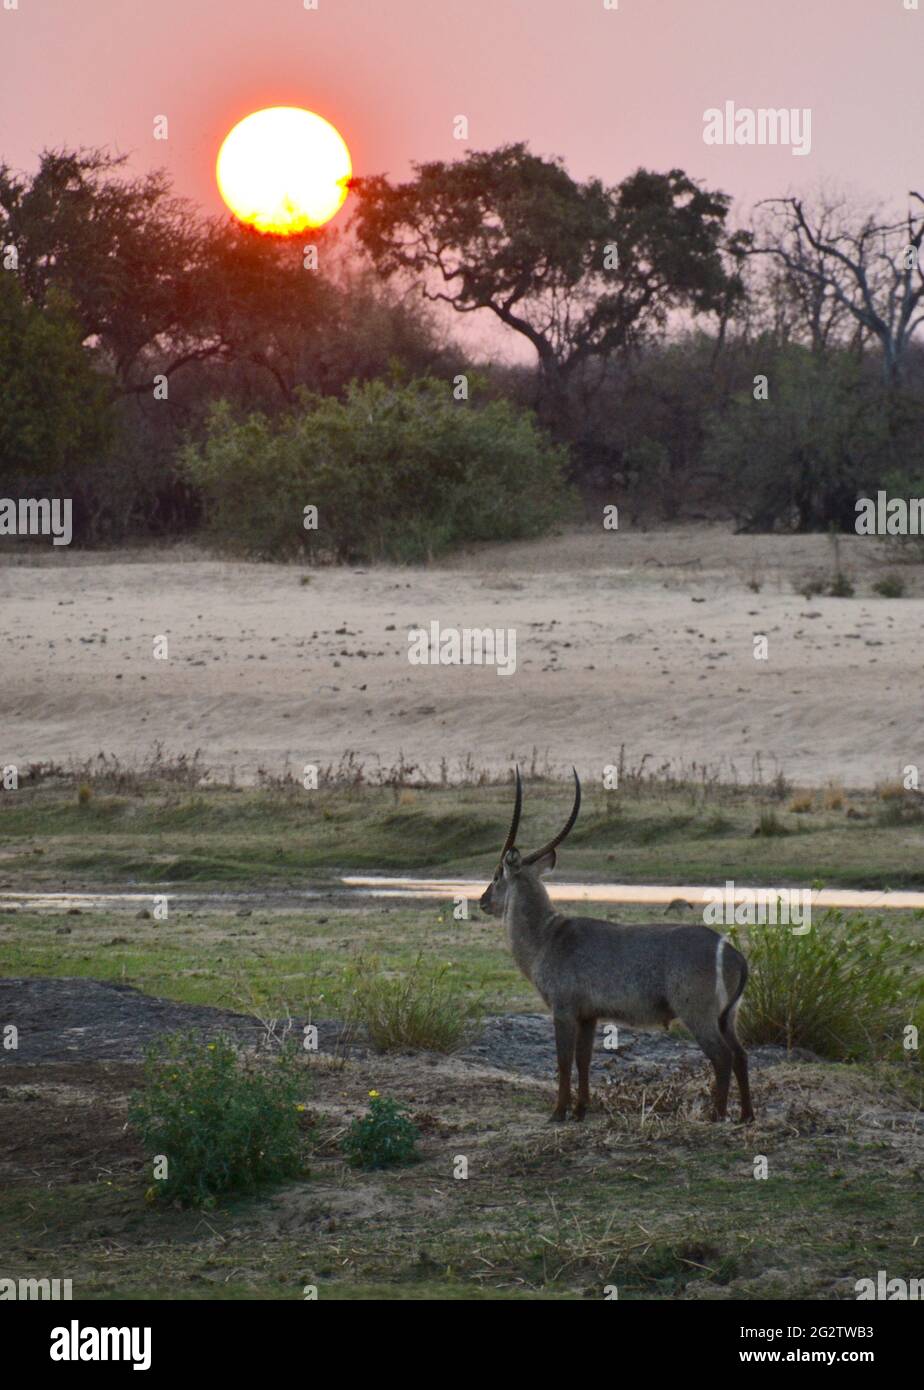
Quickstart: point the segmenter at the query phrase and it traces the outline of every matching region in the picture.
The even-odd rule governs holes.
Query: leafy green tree
[[[21,285],[28,301],[41,308],[54,290],[67,293],[87,347],[113,375],[122,394],[151,395],[155,373],[168,378],[172,394],[176,374],[193,366],[256,369],[282,403],[290,403],[297,384],[337,391],[352,377],[386,369],[390,354],[410,352],[414,369],[431,364],[437,355],[435,337],[420,315],[378,293],[365,280],[342,276],[336,231],[317,229],[307,239],[265,236],[231,218],[204,219],[189,202],[176,196],[164,170],[133,178],[127,175],[125,158],[100,150],[55,150],[42,153],[37,171],[29,177],[0,164],[0,245],[15,247]],[[309,243],[317,257],[317,270],[310,264]]]
[[[186,360],[216,354],[222,344],[200,339],[190,313],[194,309],[196,279],[204,253],[203,229],[188,203],[172,194],[167,174],[158,171],[133,180],[124,176],[125,159],[99,150],[44,151],[33,177],[20,175],[0,164],[0,241],[15,248],[24,296],[34,305],[44,307],[53,291],[67,293],[85,342],[93,343],[123,390],[150,389],[150,373],[145,371],[144,356],[154,343],[171,346],[170,371]]]
[[[412,181],[394,187],[383,175],[355,180],[357,237],[382,275],[406,272],[417,278],[424,295],[465,315],[483,309],[526,338],[536,350],[544,388],[544,417],[559,422],[568,409],[566,382],[585,362],[636,348],[665,327],[670,311],[682,308],[693,314],[725,313],[741,289],[735,270],[725,253],[740,248],[725,232],[729,197],[703,189],[679,169],[662,175],[641,169],[611,189],[595,178],[582,183],[571,178],[560,161],[534,156],[522,143],[487,152],[471,152],[462,161],[419,164]]]
[[[892,440],[888,409],[882,394],[864,378],[860,365],[847,353],[824,360],[806,349],[791,347],[766,363],[770,398],[756,401],[751,390],[734,396],[725,410],[711,419],[705,461],[716,468],[726,484],[728,503],[744,529],[758,531],[777,529],[807,531],[833,526],[854,530],[856,497],[874,487],[890,467]]]
[[[95,371],[81,345],[81,332],[61,294],[50,293],[44,311],[26,302],[14,271],[0,271],[0,483],[5,495],[24,495],[42,487],[63,496],[80,497],[92,483],[93,472],[107,447],[111,433],[111,393],[108,382]]]

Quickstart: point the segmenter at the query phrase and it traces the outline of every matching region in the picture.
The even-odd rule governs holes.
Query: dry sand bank
[[[200,750],[207,764],[247,779],[261,766],[337,763],[347,749],[374,766],[405,758],[436,770],[442,758],[500,769],[533,750],[594,777],[624,744],[632,760],[719,765],[747,779],[757,756],[771,774],[775,761],[795,783],[869,786],[924,758],[924,588],[916,568],[903,567],[911,596],[889,602],[869,592],[873,578],[896,565],[875,541],[848,537],[841,543],[841,564],[859,586],[854,599],[801,598],[792,585],[808,573],[831,574],[832,548],[824,537],[746,537],[711,525],[654,532],[582,533],[526,544],[487,547],[433,567],[330,569],[231,563],[184,551],[123,554],[4,555],[0,561],[0,722],[3,763],[86,758],[103,750],[134,761],[159,740],[172,752]],[[435,620],[445,627],[515,627],[518,669],[508,678],[489,667],[411,666],[407,657],[407,629]],[[153,659],[153,640],[162,633],[169,639],[169,661]],[[769,660],[754,660],[753,636],[769,637]]]

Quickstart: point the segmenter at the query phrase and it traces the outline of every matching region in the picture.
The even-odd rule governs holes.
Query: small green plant
[[[87,783],[83,783],[79,786],[78,793],[78,804],[81,806],[86,806],[90,803],[93,794],[91,786]]]
[[[753,833],[760,836],[782,836],[790,833],[786,826],[782,823],[773,808],[767,808],[761,811],[759,822]]]
[[[206,1043],[197,1035],[174,1034],[157,1041],[146,1055],[144,1089],[132,1097],[129,1114],[150,1158],[166,1157],[166,1174],[148,1192],[184,1205],[212,1206],[221,1193],[249,1193],[266,1183],[297,1175],[302,1169],[299,1092],[301,1088],[294,1049],[242,1059],[225,1036]]]
[[[383,1052],[405,1049],[425,1049],[445,1053],[457,1050],[463,1043],[477,1016],[477,1008],[463,997],[449,966],[428,963],[419,954],[410,967],[399,974],[385,973],[377,957],[360,957],[348,971],[346,981],[349,991],[348,1022],[365,1026],[374,1047]]]
[[[370,1102],[368,1114],[354,1120],[342,1143],[342,1147],[352,1165],[366,1169],[379,1169],[412,1163],[420,1159],[416,1146],[419,1135],[418,1129],[394,1100],[382,1097],[373,1089],[369,1092]]]
[[[904,595],[906,586],[903,576],[893,574],[887,574],[873,584],[873,591],[885,598],[900,598]]]
[[[826,588],[825,580],[814,577],[803,579],[797,587],[797,592],[807,600],[824,593]]]
[[[915,826],[924,823],[924,805],[919,797],[909,792],[903,792],[902,797],[885,799],[883,806],[876,816],[876,822],[879,826],[886,827]]]
[[[918,942],[898,939],[886,927],[881,919],[827,912],[813,922],[809,933],[797,935],[786,925],[731,927],[728,933],[748,958],[750,973],[741,1014],[741,1033],[751,1043],[803,1047],[831,1060],[850,1061],[902,1056],[903,1030],[910,1024],[920,1028],[924,1022],[924,978],[914,967],[920,966],[921,948]]]
[[[848,577],[842,572],[838,570],[827,588],[827,592],[831,597],[848,598],[853,597],[855,593],[855,587]]]

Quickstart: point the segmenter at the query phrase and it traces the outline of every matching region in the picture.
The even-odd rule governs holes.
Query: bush
[[[920,961],[920,948],[914,941],[901,941],[886,929],[882,920],[828,912],[814,922],[806,935],[794,935],[789,927],[774,925],[748,927],[743,945],[741,928],[732,927],[727,934],[747,955],[750,971],[741,1017],[741,1036],[751,1043],[803,1047],[831,1060],[848,1061],[902,1054],[902,1033],[907,1024],[924,1025],[924,977],[912,973],[911,966]]]
[[[366,1169],[378,1169],[415,1162],[420,1157],[415,1146],[420,1133],[394,1100],[381,1098],[376,1091],[370,1091],[370,1106],[367,1116],[354,1120],[342,1144],[351,1164]]]
[[[380,380],[350,386],[344,400],[301,393],[299,405],[276,424],[259,414],[238,423],[225,402],[213,409],[204,446],[187,446],[180,464],[191,482],[203,492],[208,526],[225,545],[266,558],[326,553],[341,561],[382,558],[413,562],[468,541],[525,538],[541,534],[562,518],[571,498],[563,480],[567,455],[537,427],[532,414],[499,400],[480,406],[454,400],[448,383],[425,377],[404,385]],[[304,529],[305,507],[318,508],[317,529]]]
[[[410,1048],[449,1053],[461,1046],[476,1015],[471,1003],[464,1000],[447,967],[427,964],[418,956],[409,970],[397,976],[383,974],[377,958],[360,958],[348,973],[347,984],[350,991],[349,1022],[365,1026],[374,1047],[383,1052]]]
[[[722,480],[729,505],[742,526],[751,531],[793,530],[810,531],[832,524],[852,532],[856,521],[855,500],[887,472],[892,454],[886,400],[848,354],[823,359],[800,347],[791,345],[772,354],[768,343],[764,370],[771,380],[770,400],[755,403],[752,387],[736,395],[709,419],[703,460]]]
[[[872,585],[874,592],[885,598],[901,598],[905,592],[905,581],[901,576],[893,574],[887,574]]]
[[[756,836],[764,836],[768,837],[783,836],[790,834],[789,830],[779,818],[774,808],[766,808],[761,811],[758,825],[752,833]]]
[[[298,1174],[302,1169],[298,1097],[300,1087],[294,1053],[285,1051],[260,1058],[240,1059],[229,1039],[221,1037],[206,1044],[196,1035],[173,1035],[160,1040],[146,1054],[144,1091],[132,1097],[129,1120],[139,1131],[148,1156],[165,1155],[168,1175],[151,1190],[186,1205],[212,1205],[220,1194],[252,1192],[263,1184]]]
[[[835,575],[828,588],[828,594],[833,597],[849,598],[855,595],[855,587],[848,577],[839,570]]]

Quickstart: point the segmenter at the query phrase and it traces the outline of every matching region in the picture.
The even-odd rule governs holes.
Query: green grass
[[[141,794],[97,793],[80,805],[76,789],[42,784],[0,794],[0,880],[10,889],[178,884],[206,888],[292,887],[327,882],[350,872],[488,875],[509,823],[510,793],[505,787],[434,788],[420,791],[370,787],[308,791],[215,789],[190,792],[156,788]],[[586,787],[583,814],[560,860],[559,876],[631,882],[738,881],[777,884],[814,884],[876,889],[924,886],[924,814],[916,804],[887,806],[872,793],[850,795],[841,809],[792,814],[766,790],[658,787],[617,794]],[[538,843],[555,832],[568,810],[568,789],[543,785],[529,794],[521,840]]]
[[[891,1276],[913,1277],[920,1273],[914,1242],[916,1181],[913,1171],[879,1166],[873,1148],[838,1134],[816,1136],[809,1154],[782,1131],[772,1136],[769,1179],[754,1180],[750,1147],[734,1134],[704,1127],[681,1149],[628,1137],[613,1150],[599,1130],[574,1128],[560,1135],[537,1134],[533,1147],[539,1168],[523,1176],[503,1144],[489,1144],[475,1156],[468,1139],[456,1135],[448,1146],[474,1155],[468,1182],[445,1181],[444,1145],[430,1143],[418,1167],[370,1176],[350,1171],[331,1153],[314,1161],[311,1181],[289,1189],[282,1200],[222,1202],[204,1226],[198,1214],[146,1208],[131,1181],[67,1184],[51,1192],[25,1184],[0,1192],[0,1227],[20,1244],[15,1273],[73,1276],[76,1297],[303,1298],[305,1286],[316,1286],[319,1299],[603,1298],[606,1286],[616,1284],[620,1300],[689,1297],[717,1286],[742,1299],[830,1297],[831,1284],[887,1268]],[[334,1201],[358,1197],[372,1182],[378,1201],[337,1222],[319,1220]]]
[[[367,952],[379,957],[384,971],[411,971],[421,953],[437,967],[446,967],[446,977],[470,1005],[480,1001],[492,1011],[539,1007],[537,996],[515,967],[499,924],[486,918],[458,923],[438,903],[409,908],[316,909],[306,913],[277,913],[241,918],[231,914],[173,913],[167,922],[140,921],[131,913],[86,913],[76,917],[22,912],[0,918],[0,971],[7,976],[72,976],[128,983],[146,992],[184,1002],[276,1014],[287,1006],[295,1013],[311,1009],[320,1016],[343,1016],[352,1010],[352,981],[346,968]],[[62,924],[70,928],[69,935],[59,935]]]
[[[754,1072],[761,1113],[756,1132],[659,1117],[639,1127],[637,1097],[616,1116],[601,1107],[586,1125],[546,1126],[553,1080],[469,1078],[456,1061],[397,1052],[362,1060],[311,1058],[309,1177],[258,1199],[223,1199],[207,1215],[145,1204],[142,1159],[103,1159],[95,1180],[45,1182],[28,1167],[0,1192],[0,1251],[9,1274],[73,1278],[75,1298],[302,1299],[304,1286],[317,1285],[319,1299],[601,1299],[607,1283],[617,1284],[620,1298],[830,1298],[832,1288],[885,1267],[891,1276],[919,1276],[920,1164],[911,1151],[909,1110],[922,1102],[918,1067],[793,1065],[779,1082],[772,1068]],[[42,785],[0,795],[0,884],[8,891],[114,886],[265,890],[320,887],[349,871],[456,874],[487,880],[509,821],[510,791],[492,786],[416,791],[366,787],[315,792],[149,789],[78,796],[78,788]],[[0,971],[14,976],[79,976],[130,983],[153,995],[258,1013],[344,1017],[350,1012],[352,965],[377,956],[384,975],[412,971],[418,958],[445,975],[461,1005],[495,1013],[542,1008],[513,963],[499,922],[479,916],[457,922],[450,903],[315,899],[205,912],[173,904],[167,921],[111,909],[71,915],[0,911]],[[558,878],[670,882],[924,886],[924,828],[906,806],[851,793],[841,808],[794,814],[768,791],[673,786],[610,795],[588,786],[584,814],[561,858]],[[410,1168],[367,1174],[346,1165],[339,1140],[373,1087],[401,1102],[421,1131],[421,1162]],[[522,843],[537,844],[557,829],[569,805],[565,786],[528,787]],[[924,913],[895,912],[885,918],[896,936],[921,940]],[[594,911],[615,921],[661,920],[664,908],[610,907]],[[453,1182],[452,1163],[458,1153],[470,1157],[470,1178]],[[786,835],[755,833],[771,809]],[[768,1155],[770,1178],[754,1180],[754,1153]],[[41,1106],[65,1105],[51,1080]],[[96,1118],[92,1088],[81,1103]],[[886,1118],[862,1119],[879,1104]]]

